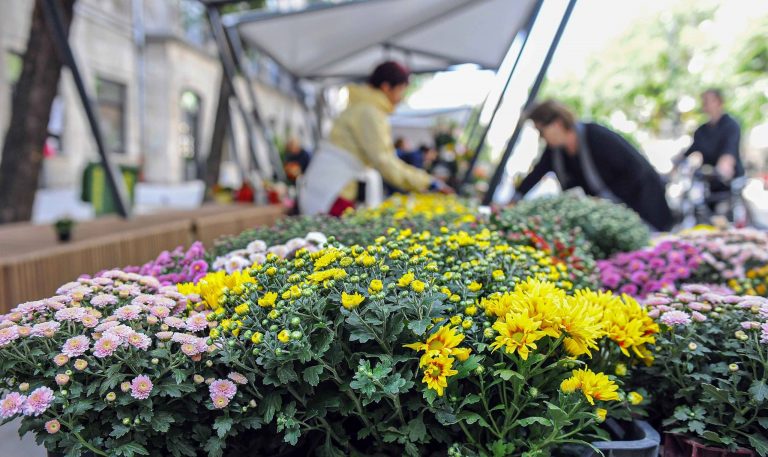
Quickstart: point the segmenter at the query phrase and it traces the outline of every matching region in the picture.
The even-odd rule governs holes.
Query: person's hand
[[[733,155],[728,154],[724,154],[718,161],[716,165],[716,170],[719,175],[726,181],[730,181],[734,177],[735,173],[736,160]]]
[[[437,179],[434,179],[429,186],[429,190],[438,192],[444,194],[450,195],[451,194],[455,194],[455,190],[443,182]]]

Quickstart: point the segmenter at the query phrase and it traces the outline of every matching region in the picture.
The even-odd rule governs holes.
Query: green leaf
[[[427,437],[427,431],[421,415],[419,415],[410,421],[408,425],[408,435],[411,442],[419,442],[426,441]]]
[[[458,422],[458,418],[452,412],[444,410],[439,410],[435,412],[436,419],[443,425],[450,425],[454,424]]]
[[[274,392],[269,392],[260,403],[259,408],[259,412],[263,414],[265,423],[268,423],[272,421],[276,412],[282,404],[282,398],[278,393]]]
[[[216,436],[211,436],[206,443],[204,447],[204,451],[208,452],[208,457],[222,457],[224,448],[224,441]]]
[[[535,417],[530,417],[522,419],[515,421],[522,427],[527,427],[535,423],[537,423],[547,427],[551,427],[553,425],[551,420],[542,417],[538,417],[534,416]]]
[[[753,398],[757,403],[761,403],[767,399],[768,399],[768,384],[766,384],[765,380],[757,379],[752,384],[749,391]]]
[[[109,435],[115,438],[119,438],[123,436],[129,432],[130,431],[130,427],[120,424],[114,426],[112,431]]]
[[[290,363],[279,366],[277,369],[277,374],[278,378],[282,384],[287,384],[298,381],[298,376],[293,367],[293,363]]]
[[[151,421],[151,425],[153,429],[158,432],[166,433],[170,429],[170,425],[176,421],[171,414],[167,412],[160,411],[156,413],[153,417]]]
[[[761,457],[765,457],[768,456],[768,439],[761,435],[757,434],[751,434],[748,438],[750,445]]]
[[[768,430],[768,417],[761,417],[757,419],[758,422],[764,429]]]
[[[503,379],[503,380],[508,381],[513,377],[514,377],[524,382],[525,378],[519,373],[513,370],[505,369],[501,370],[497,370],[495,374]]]
[[[133,442],[129,442],[120,446],[114,450],[115,455],[119,456],[132,457],[136,455],[149,455],[148,450],[144,447],[138,444]]]
[[[688,427],[691,431],[696,433],[700,435],[704,433],[705,429],[705,424],[702,422],[697,420],[693,420],[689,422],[688,423]]]
[[[731,399],[726,391],[718,388],[711,384],[703,383],[702,388],[706,394],[710,396],[714,399],[724,404],[731,403]]]
[[[217,431],[219,438],[224,438],[231,429],[234,423],[233,419],[228,416],[221,416],[216,418],[214,422],[213,428]]]
[[[478,413],[466,411],[463,411],[457,415],[458,419],[463,422],[470,425],[476,423],[485,428],[490,428],[486,420],[481,416]]]
[[[425,333],[428,326],[431,322],[431,319],[427,318],[422,319],[410,321],[407,326],[410,330],[414,332],[417,336],[421,336]]]
[[[701,438],[712,442],[718,444],[722,444],[722,441],[720,437],[717,433],[710,431],[706,431],[700,434]]]
[[[307,367],[303,372],[302,377],[309,385],[314,387],[318,385],[320,381],[319,376],[323,371],[323,365],[315,365],[317,366]]]

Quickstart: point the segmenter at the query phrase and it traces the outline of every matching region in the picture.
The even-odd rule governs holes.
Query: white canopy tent
[[[358,79],[368,75],[377,64],[389,59],[401,61],[418,73],[441,71],[455,65],[471,63],[487,69],[497,70],[517,33],[525,26],[536,9],[537,0],[369,0],[332,4],[323,4],[292,12],[267,12],[255,11],[226,15],[221,19],[225,26],[236,30],[246,44],[268,55],[297,78],[317,80]]]

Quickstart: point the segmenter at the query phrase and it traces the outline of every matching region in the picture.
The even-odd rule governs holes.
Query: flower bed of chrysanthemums
[[[198,243],[166,253],[140,267],[125,267],[83,276],[38,301],[20,304],[0,319],[0,416],[5,422],[21,416],[23,432],[33,433],[50,451],[68,455],[135,456],[368,455],[545,456],[610,438],[602,426],[607,417],[619,420],[647,417],[661,430],[714,447],[768,454],[768,300],[764,298],[768,273],[766,233],[749,230],[700,230],[650,239],[648,230],[629,209],[603,202],[566,197],[487,212],[450,196],[393,197],[380,208],[332,218],[286,218],[270,229],[255,229],[219,241],[208,252]]]

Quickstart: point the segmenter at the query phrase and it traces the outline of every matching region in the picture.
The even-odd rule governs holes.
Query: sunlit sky
[[[586,64],[590,56],[597,55],[622,34],[633,22],[647,18],[660,17],[671,6],[685,0],[579,0],[575,8],[547,74],[548,79],[559,79],[571,73],[582,78],[587,78]],[[500,153],[513,129],[529,88],[535,77],[567,4],[567,0],[546,0],[533,30],[520,64],[494,125],[489,133],[488,141],[494,152]],[[409,98],[408,105],[416,110],[460,105],[479,105],[491,89],[492,100],[504,84],[503,77],[517,53],[514,43],[498,75],[469,66],[461,67],[455,71],[437,74]],[[703,0],[695,5],[720,4],[728,5],[720,9],[715,21],[709,25],[710,33],[717,34],[718,38],[726,42],[735,40],[750,18],[768,14],[768,0]],[[508,169],[512,173],[526,171],[538,152],[538,139],[532,131],[525,131],[522,137],[513,162]],[[484,110],[484,120],[489,117],[492,105]],[[631,71],[630,61],[626,70]]]

